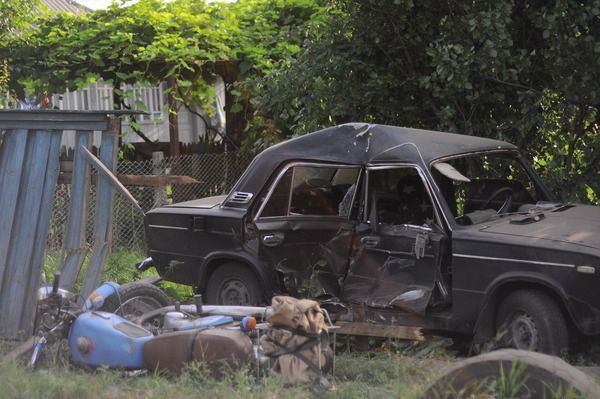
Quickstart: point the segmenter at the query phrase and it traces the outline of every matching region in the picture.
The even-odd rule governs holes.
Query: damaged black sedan
[[[600,335],[600,277],[595,269],[600,266],[600,207],[559,203],[514,146],[500,141],[446,133],[380,125],[348,124],[329,128],[275,145],[257,156],[227,196],[206,198],[155,209],[146,215],[146,228],[150,254],[159,273],[169,280],[194,286],[210,304],[256,304],[266,302],[274,293],[318,299],[339,320],[357,320],[379,324],[418,326],[440,334],[473,338],[480,343],[496,337],[509,346],[557,354],[568,347],[575,334]]]

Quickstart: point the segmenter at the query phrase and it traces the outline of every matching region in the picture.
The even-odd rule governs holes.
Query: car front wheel
[[[206,291],[206,300],[208,304],[225,305],[258,305],[262,303],[260,286],[256,277],[248,268],[240,264],[234,263],[227,263],[217,267],[210,277]]]
[[[553,355],[560,355],[568,349],[568,333],[565,317],[556,303],[551,297],[539,290],[521,290],[512,293],[506,297],[499,307],[496,320],[497,332],[497,339],[500,346],[545,353]]]

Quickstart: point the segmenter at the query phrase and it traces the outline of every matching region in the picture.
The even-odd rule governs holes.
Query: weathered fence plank
[[[77,131],[75,139],[75,151],[73,165],[73,170],[77,172],[72,175],[71,186],[71,199],[68,223],[65,238],[63,253],[64,262],[61,271],[61,287],[68,290],[72,290],[85,257],[86,251],[85,245],[86,241],[85,233],[88,210],[88,202],[90,182],[90,167],[83,154],[81,148],[90,148],[92,141],[92,131]]]
[[[41,183],[43,185],[41,206],[38,221],[34,245],[32,247],[32,267],[30,270],[28,287],[36,287],[40,284],[42,269],[44,262],[44,253],[46,245],[48,231],[56,189],[56,183],[59,172],[59,158],[55,155],[60,152],[61,138],[61,131],[54,131],[51,135],[48,151],[48,159],[46,167],[46,173]],[[33,324],[35,306],[23,307],[21,319],[25,324],[24,330],[27,331]]]
[[[6,133],[3,140],[2,147],[0,147],[0,205],[0,226],[2,226],[3,232],[0,236],[0,282],[4,281],[4,277],[8,264],[8,249],[11,241],[13,224],[15,216],[16,208],[23,165],[25,158],[25,150],[28,137],[27,130],[14,130]],[[2,304],[2,297],[0,294],[0,304]],[[0,293],[2,289],[2,284],[0,284]]]
[[[90,141],[89,130],[107,130],[109,123],[109,114],[118,114],[130,112],[95,111],[89,112],[11,110],[0,112],[0,130],[7,130],[0,145],[0,225],[2,229],[0,236],[0,336],[10,338],[23,337],[32,334],[33,322],[37,291],[41,281],[41,271],[49,223],[59,171],[59,159],[60,141],[63,130],[83,130],[88,131],[77,135],[84,148]],[[85,195],[80,195],[79,191],[87,193],[85,188],[89,167],[86,162],[79,162],[73,173],[73,180],[77,193],[72,206],[72,220],[68,234],[74,247],[80,242],[82,227],[85,223],[86,206]],[[109,183],[105,183],[99,194],[100,214],[96,223],[100,247],[104,249],[109,244],[112,218],[112,188]],[[105,134],[101,154],[104,163],[114,170],[118,119],[113,119],[110,133]],[[105,258],[100,251],[94,262],[94,271],[101,271]],[[73,264],[81,264],[80,259],[74,259]]]
[[[106,178],[100,178],[97,186],[95,230],[94,237],[94,242],[92,254],[81,292],[84,297],[90,294],[98,284],[104,267],[104,263],[111,247],[110,243],[112,234],[112,217],[114,190],[110,181]],[[119,119],[113,119],[108,130],[103,132],[102,136],[100,154],[100,160],[109,170],[114,172],[116,169],[116,157],[119,123]]]
[[[24,304],[24,306],[10,306],[4,309],[0,316],[0,335],[19,336],[22,332],[31,331],[33,322],[32,318],[24,319],[26,314],[33,315],[34,302],[27,299],[40,283],[41,264],[37,265],[33,264],[35,242],[40,220],[44,187],[43,182],[47,169],[52,132],[38,130],[29,134],[29,142],[26,148],[21,184],[18,188],[19,193],[13,226],[12,237],[7,254],[7,265],[17,265],[20,267],[10,267],[5,270],[0,298],[1,303],[11,302],[15,304]],[[37,276],[37,283],[32,287],[28,286],[32,274]]]

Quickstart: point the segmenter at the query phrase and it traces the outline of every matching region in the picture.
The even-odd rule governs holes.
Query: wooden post
[[[161,164],[164,159],[164,155],[163,152],[152,152],[153,171],[153,175],[163,175],[165,171],[161,168]],[[165,187],[156,187],[154,190],[154,197],[153,208],[161,206],[166,204],[167,200],[165,189]]]
[[[176,89],[176,83],[174,77],[170,77],[167,82],[169,88],[168,97],[168,115],[169,125],[170,151],[169,155],[172,157],[179,156],[180,154],[179,132],[178,129],[178,105],[172,93],[172,91]]]
[[[171,91],[176,89],[175,77],[168,78],[167,84],[169,88],[168,96],[169,118],[169,132],[170,142],[169,157],[173,159],[170,174],[180,175],[180,164],[179,166],[181,152],[180,151],[180,147],[178,127],[178,105]],[[172,195],[175,202],[179,202],[180,195],[177,187],[173,187],[173,191]]]
[[[63,261],[61,280],[61,287],[68,290],[72,290],[85,257],[86,251],[86,226],[88,210],[88,201],[90,185],[90,166],[82,153],[81,147],[90,148],[92,141],[92,131],[76,131],[73,167],[71,186],[71,199],[68,223],[63,246]]]
[[[104,264],[107,257],[110,252],[112,239],[113,202],[114,190],[107,178],[99,176],[97,185],[95,229],[93,251],[81,292],[84,297],[88,296],[98,284],[102,273],[104,269]],[[120,123],[120,118],[111,118],[108,130],[102,133],[102,137],[99,157],[103,164],[111,171],[115,171],[116,165],[117,142]]]

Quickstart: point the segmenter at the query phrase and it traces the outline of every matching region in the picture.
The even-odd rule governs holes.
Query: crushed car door
[[[355,204],[356,187],[360,176],[360,168],[355,166],[306,163],[295,163],[290,165],[281,173],[268,192],[254,222],[254,227],[257,232],[259,256],[267,262],[278,273],[273,273],[276,285],[291,295],[299,297],[314,297],[325,294],[336,298],[339,294],[339,284],[346,272],[356,224],[353,220],[358,213]]]
[[[372,307],[396,308],[423,315],[430,301],[436,285],[441,282],[440,264],[442,247],[445,235],[436,221],[437,217],[430,194],[418,169],[414,167],[381,167],[368,170],[366,199],[367,205],[364,223],[358,226],[356,239],[349,265],[348,273],[343,283],[341,298],[351,303],[362,303]]]

